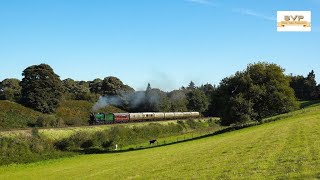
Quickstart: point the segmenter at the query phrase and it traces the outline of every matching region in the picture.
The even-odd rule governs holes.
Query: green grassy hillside
[[[50,116],[46,115],[23,106],[17,103],[4,100],[0,100],[0,129],[22,128],[34,125],[39,117],[46,119],[60,119],[66,125],[86,125],[89,115],[92,110],[93,103],[85,101],[66,101],[62,102],[56,113]],[[112,106],[108,106],[100,111],[104,112],[124,112],[120,109]]]
[[[4,100],[0,100],[0,129],[5,128],[18,128],[27,127],[29,123],[30,124],[34,124],[36,120],[41,114],[41,113],[25,107],[17,103],[12,102]]]
[[[301,113],[273,122],[240,130],[188,142],[155,148],[135,151],[119,153],[92,155],[86,155],[56,160],[45,161],[37,163],[24,165],[12,165],[5,167],[0,167],[0,179],[62,179],[131,179],[135,178],[146,179],[170,179],[174,178],[187,179],[284,179],[292,178],[295,179],[311,179],[320,178],[320,106],[317,105],[306,109]]]

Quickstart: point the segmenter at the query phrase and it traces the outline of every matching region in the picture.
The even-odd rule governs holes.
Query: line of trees
[[[152,111],[156,112],[161,111],[197,111],[204,112],[207,110],[209,93],[201,90],[191,81],[187,88],[183,88],[169,92],[165,92],[157,88],[152,88],[149,83],[145,91],[136,91],[131,87],[123,83],[119,78],[111,76],[107,77],[102,80],[97,78],[92,81],[78,81],[68,78],[64,80],[60,80],[60,78],[48,64],[41,64],[28,67],[22,72],[23,78],[21,81],[17,79],[5,79],[0,84],[0,99],[5,100],[14,101],[41,112],[50,114],[55,112],[61,101],[66,100],[84,100],[94,102],[98,100],[100,96],[106,97],[110,97],[117,100],[117,103],[107,102],[111,105],[114,105],[124,110],[131,112]],[[205,85],[206,88],[210,85]]]
[[[188,86],[169,92],[165,92],[157,88],[153,88],[148,84],[145,91],[136,91],[116,77],[110,76],[103,79],[98,78],[91,81],[76,81],[70,78],[63,80],[56,74],[50,66],[46,64],[34,65],[27,68],[22,72],[23,78],[21,81],[17,79],[5,79],[0,84],[0,99],[14,101],[41,112],[46,113],[54,113],[62,100],[84,100],[92,102],[96,102],[100,96],[107,97],[108,103],[129,112],[158,111],[198,111],[207,116],[217,116],[221,117],[221,122],[226,125],[237,123],[242,123],[248,121],[259,121],[264,118],[274,115],[291,111],[298,108],[297,100],[315,100],[320,98],[320,87],[316,82],[313,69],[306,77],[300,75],[296,76],[284,74],[284,69],[277,65],[263,62],[253,64],[249,64],[245,70],[236,72],[234,75],[222,79],[219,85],[215,86],[208,84],[197,86],[191,81]]]
[[[317,85],[317,83],[315,79],[315,74],[313,70],[311,72],[310,71],[306,77],[305,77],[301,75],[297,75],[297,76],[290,75],[291,80],[290,85],[294,90],[295,94],[296,97],[301,100],[315,100],[320,98],[319,96],[320,92],[320,85]]]

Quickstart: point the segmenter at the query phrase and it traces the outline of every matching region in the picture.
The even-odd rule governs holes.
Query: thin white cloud
[[[232,12],[244,15],[252,16],[258,18],[271,21],[276,21],[276,17],[264,15],[265,14],[258,13],[250,9],[238,8],[235,8],[231,9]],[[218,7],[217,4],[213,3],[212,1],[206,0],[184,0],[184,1],[193,3],[198,4],[205,5],[209,6]],[[220,5],[219,7],[221,7]]]
[[[216,4],[208,0],[185,0],[185,1],[198,4],[212,6],[218,6]]]
[[[249,9],[243,9],[235,8],[231,10],[233,11],[233,12],[245,15],[252,16],[263,19],[271,21],[275,21],[277,20],[276,17],[264,15],[265,14],[258,13]]]

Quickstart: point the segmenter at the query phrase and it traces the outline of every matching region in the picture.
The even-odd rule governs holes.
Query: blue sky
[[[0,0],[0,80],[7,78],[22,78],[21,73],[27,66],[43,63],[49,64],[62,79],[69,78],[77,80],[91,80],[108,76],[118,76],[122,81],[138,90],[145,89],[149,81],[153,87],[169,90],[186,85],[192,80],[198,85],[206,83],[218,84],[222,78],[232,75],[238,70],[243,70],[249,63],[264,61],[276,63],[285,68],[287,73],[306,75],[311,69],[315,70],[318,83],[320,82],[319,46],[320,38],[320,0],[289,1],[285,0],[263,0],[259,1],[247,0],[142,0]],[[276,32],[276,14],[277,10],[312,10],[312,32]]]

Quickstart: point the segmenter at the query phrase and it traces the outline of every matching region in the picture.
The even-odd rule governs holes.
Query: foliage
[[[21,95],[21,91],[20,80],[12,78],[13,79],[4,79],[0,84],[0,99],[3,100],[16,101],[17,103],[20,99]]]
[[[111,76],[105,78],[103,79],[101,89],[103,97],[104,96],[110,96],[120,102],[117,103],[117,107],[124,109],[128,109],[128,105],[130,96],[134,93],[134,89],[127,85],[123,84],[123,83],[119,78]]]
[[[133,92],[134,92],[134,89],[127,85],[123,84],[123,83],[119,78],[111,76],[104,78],[103,82],[102,80],[102,85],[101,89],[103,93],[103,95],[120,95],[124,93]]]
[[[237,72],[236,74],[221,81],[219,86],[212,96],[211,101],[210,111],[215,112],[222,117],[222,123],[227,125],[236,122],[243,122],[249,120],[255,120],[259,121],[263,118],[291,111],[299,107],[295,98],[293,89],[289,85],[289,78],[283,74],[284,70],[276,64],[261,63],[249,64],[246,70]]]
[[[0,110],[1,108],[0,115],[0,129],[17,128],[21,128],[29,126],[34,126],[35,124],[36,119],[41,115],[41,113],[25,107],[17,103],[12,102],[4,100],[0,100]]]
[[[205,94],[201,90],[197,89],[192,89],[194,90],[189,91],[186,95],[188,102],[187,107],[189,111],[194,111],[203,112],[207,110],[208,104],[208,100]]]
[[[91,94],[89,86],[89,83],[84,81],[75,81],[72,79],[69,78],[62,81],[62,84],[64,88],[64,93],[65,99],[72,100],[82,100],[91,101],[93,102],[97,100],[97,95]]]
[[[223,125],[227,125],[235,123],[244,123],[250,120],[251,120],[252,117],[256,117],[255,116],[253,108],[253,103],[249,100],[245,99],[243,94],[241,93],[240,93],[235,97],[231,97],[228,103],[226,110],[229,113],[224,113],[222,119],[225,119],[222,122]]]
[[[115,144],[117,144],[122,147],[128,145],[130,145],[145,142],[151,139],[177,134],[182,132],[185,129],[179,124],[170,123],[166,125],[164,125],[157,123],[151,123],[145,126],[135,126],[131,127],[121,126],[114,126],[109,129],[102,131],[95,132],[92,134],[82,131],[76,133],[69,137],[59,140],[55,143],[55,147],[61,150],[70,151],[85,149],[93,147],[105,149],[113,148]]]
[[[208,98],[212,95],[216,88],[212,85],[208,83],[204,85],[201,85],[199,88],[199,89],[204,92],[207,98]]]
[[[192,90],[196,88],[195,83],[192,81],[191,81],[188,86],[187,88],[188,90]]]
[[[173,90],[168,94],[171,105],[171,107],[170,111],[175,112],[184,112],[188,111],[187,106],[188,100],[187,100],[185,92],[182,90]]]
[[[29,67],[24,70],[22,74],[24,77],[21,82],[22,91],[21,89],[22,96],[21,101],[25,106],[30,107],[35,110],[45,113],[51,113],[55,112],[57,107],[59,106],[63,90],[61,82],[58,75],[55,74],[53,70],[49,65],[45,64],[38,65],[34,65]]]
[[[319,98],[320,96],[320,89],[318,88],[316,83],[314,71],[312,70],[308,75],[307,77],[304,77],[300,75],[296,76],[290,76],[291,80],[290,85],[294,90],[295,91],[295,95],[298,99],[303,100],[315,100]]]
[[[89,82],[89,84],[90,92],[93,93],[102,95],[103,94],[102,89],[102,80],[98,78],[94,79],[93,81]]]
[[[149,83],[147,89],[145,92],[144,111],[151,112],[158,112],[169,111],[170,107],[170,103],[166,93],[160,90],[161,89],[153,88],[153,90],[150,86],[150,84]]]
[[[60,127],[64,125],[64,122],[62,118],[58,118],[54,115],[41,115],[37,118],[36,122],[36,126],[41,127]]]
[[[49,139],[39,137],[36,132],[32,136],[28,136],[8,137],[0,137],[0,165],[5,165],[13,163],[28,163],[41,160],[57,158],[71,155],[70,153],[60,152],[56,151],[53,146],[53,144]]]

